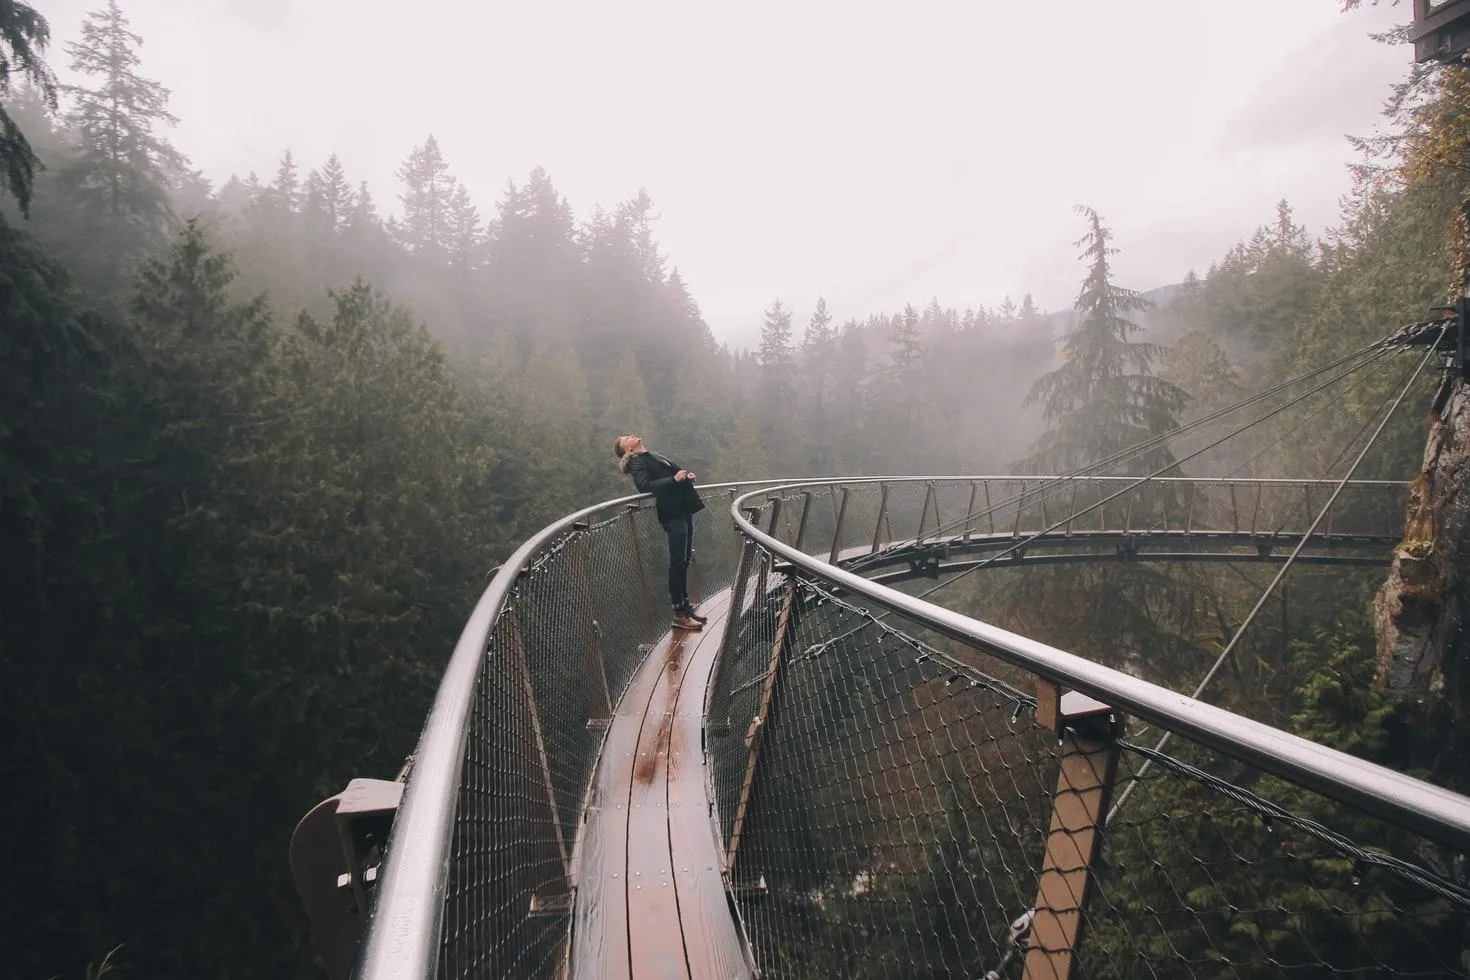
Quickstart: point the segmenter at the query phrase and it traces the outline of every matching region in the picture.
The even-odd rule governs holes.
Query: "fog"
[[[730,9],[670,2],[420,3],[407,7],[378,0],[130,0],[125,12],[144,41],[142,70],[171,88],[180,125],[171,138],[218,187],[233,173],[272,173],[283,148],[311,167],[335,151],[388,209],[396,204],[395,169],[430,132],[485,214],[509,180],[542,165],[580,215],[649,189],[661,214],[657,235],[719,339],[743,346],[756,341],[763,308],[776,296],[803,312],[822,294],[839,318],[940,298],[963,307],[1032,293],[1043,310],[1069,307],[1076,284],[1074,203],[1096,206],[1116,226],[1119,280],[1142,290],[1177,281],[1265,221],[1283,196],[1313,233],[1330,224],[1350,183],[1344,134],[1369,134],[1390,82],[1403,74],[1409,51],[1370,39],[1404,12],[1383,6],[1342,14],[1333,0],[1248,0],[1211,4],[1061,0],[1044,6],[989,3],[882,4],[865,2],[749,3]],[[65,49],[94,0],[63,0],[42,6],[54,29],[57,68],[67,80]]]

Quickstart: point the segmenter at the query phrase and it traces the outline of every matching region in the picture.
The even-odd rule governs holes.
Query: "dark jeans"
[[[689,564],[693,550],[693,516],[685,516],[671,521],[662,525],[667,535],[669,550],[668,588],[672,605],[678,607],[689,602],[687,581]]]

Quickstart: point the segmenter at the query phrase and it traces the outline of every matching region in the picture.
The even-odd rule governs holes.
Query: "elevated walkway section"
[[[592,783],[580,831],[570,970],[573,977],[652,980],[736,980],[752,976],[725,889],[703,733],[705,706],[728,620],[730,593],[726,589],[699,608],[710,620],[700,633],[673,631],[658,639],[613,714]]]

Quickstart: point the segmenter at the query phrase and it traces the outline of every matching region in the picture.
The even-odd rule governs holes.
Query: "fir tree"
[[[4,176],[6,189],[15,197],[23,215],[28,215],[35,176],[43,165],[16,121],[6,112],[5,105],[11,99],[16,73],[26,80],[39,95],[46,109],[54,111],[57,104],[57,84],[53,73],[42,57],[50,41],[50,30],[47,20],[29,5],[18,0],[0,0],[0,173]]]
[[[76,135],[75,154],[57,174],[66,191],[76,199],[81,225],[73,239],[79,245],[79,267],[95,273],[103,290],[120,289],[126,260],[159,247],[174,217],[169,195],[187,161],[156,129],[178,122],[168,109],[169,91],[159,83],[139,75],[141,37],[133,32],[115,0],[110,0],[106,8],[89,14],[83,25],[81,41],[67,45],[73,71],[92,80],[92,86],[66,86],[74,101],[65,119]]]
[[[405,191],[399,196],[404,211],[394,237],[410,252],[418,255],[441,256],[446,251],[451,230],[451,199],[456,185],[435,138],[431,133],[421,146],[415,147],[397,173]]]
[[[1021,467],[1028,472],[1064,472],[1104,459],[1127,447],[1177,428],[1176,417],[1188,397],[1179,388],[1154,376],[1150,366],[1160,350],[1153,344],[1128,339],[1141,329],[1127,315],[1147,309],[1150,304],[1137,293],[1114,284],[1109,259],[1117,250],[1110,245],[1112,234],[1095,210],[1079,207],[1089,229],[1077,243],[1090,265],[1074,306],[1080,317],[1063,338],[1063,364],[1037,381],[1026,398],[1026,404],[1040,403],[1050,428]],[[1130,471],[1151,472],[1173,458],[1164,447],[1129,462]]]

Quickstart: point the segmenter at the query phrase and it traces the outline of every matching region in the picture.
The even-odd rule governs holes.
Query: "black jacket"
[[[706,506],[699,497],[692,480],[676,481],[673,476],[682,468],[676,463],[652,451],[633,454],[626,471],[640,492],[653,494],[655,500],[657,516],[661,524],[694,514]]]

